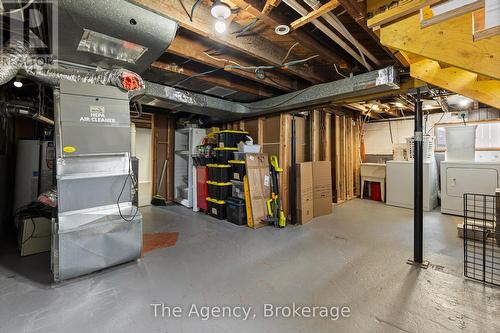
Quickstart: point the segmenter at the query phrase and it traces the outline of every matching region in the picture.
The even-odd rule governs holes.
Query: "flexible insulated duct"
[[[58,85],[61,80],[66,80],[76,82],[115,86],[127,91],[139,90],[144,88],[144,82],[138,74],[124,69],[119,69],[96,71],[89,71],[63,68],[58,66],[38,63],[37,59],[30,54],[29,47],[22,42],[18,41],[13,43],[11,47],[4,48],[0,53],[0,58],[2,62],[0,68],[0,86],[10,81],[20,72],[25,75],[49,85]]]

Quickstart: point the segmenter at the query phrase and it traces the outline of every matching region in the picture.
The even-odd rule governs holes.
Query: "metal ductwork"
[[[60,66],[38,63],[36,55],[31,54],[31,48],[22,41],[11,42],[11,46],[1,50],[0,57],[1,63],[6,65],[0,66],[0,85],[7,83],[20,73],[33,79],[44,83],[48,85],[58,85],[61,80],[66,80],[74,82],[87,83],[115,86],[125,90],[144,89],[144,83],[141,77],[137,73],[122,69],[103,70],[97,71],[83,70],[79,70],[72,68],[64,68]]]
[[[175,21],[144,8],[124,0],[58,0],[57,5],[57,21],[53,19],[52,26],[58,28],[58,32],[53,43],[54,48],[53,52],[59,60],[107,69],[124,68],[141,74],[155,61],[163,54],[175,37],[178,25]],[[131,51],[135,54],[125,54]]]
[[[337,81],[317,85],[301,90],[251,103],[239,103],[154,83],[146,82],[146,87],[144,91],[130,92],[132,98],[137,98],[142,104],[147,105],[167,108],[176,111],[181,111],[210,116],[215,119],[226,120],[237,119],[270,113],[317,106],[340,101],[344,98],[364,95],[399,89],[399,75],[393,66],[373,71]]]

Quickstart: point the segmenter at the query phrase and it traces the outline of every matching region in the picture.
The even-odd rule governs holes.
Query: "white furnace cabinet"
[[[500,161],[458,162],[447,162],[445,161],[441,163],[441,212],[443,213],[464,216],[463,207],[464,203],[463,198],[464,193],[468,193],[494,195],[496,190],[499,186]]]
[[[413,161],[389,161],[386,163],[387,173],[386,179],[387,189],[387,197],[386,204],[388,205],[413,209],[414,205],[414,165]],[[437,176],[437,167],[435,161],[423,162],[423,210],[430,211],[438,205]]]

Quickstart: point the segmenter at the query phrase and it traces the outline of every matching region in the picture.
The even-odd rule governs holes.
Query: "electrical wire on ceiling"
[[[190,21],[193,22],[193,19],[194,13],[196,9],[200,4],[202,0],[197,0],[193,5],[190,12],[189,17]]]
[[[300,44],[297,42],[295,43],[290,47],[285,56],[282,60],[281,62],[282,64],[285,63],[285,62],[288,58],[292,50],[298,45]]]
[[[318,54],[310,57],[303,59],[292,61],[279,65],[273,65],[251,66],[243,66],[239,65],[233,66],[226,66],[211,70],[193,75],[186,78],[174,84],[173,87],[176,87],[185,82],[194,78],[210,74],[216,72],[220,70],[232,69],[255,70],[253,71],[268,69],[279,69],[296,65],[306,62],[314,58],[318,57]],[[229,61],[225,60],[221,59],[218,61]]]
[[[254,28],[257,23],[259,20],[259,18],[255,18],[252,22],[240,29],[236,31],[232,32],[232,34],[236,34],[236,38],[242,37],[245,36],[244,34]]]
[[[334,64],[334,66],[336,73],[340,75],[341,77],[346,78],[348,77],[344,75],[345,74],[340,73],[336,64]]]

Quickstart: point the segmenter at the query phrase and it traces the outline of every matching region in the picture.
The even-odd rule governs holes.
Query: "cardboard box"
[[[313,171],[312,162],[305,162],[296,164],[297,176],[297,216],[299,224],[304,224],[312,220],[313,216],[313,211],[314,207],[313,200]]]
[[[253,225],[249,226],[255,229],[267,225],[263,221],[267,216],[267,201],[271,196],[271,183],[269,167],[268,155],[264,153],[247,153],[245,156],[250,198],[252,217]]]
[[[317,217],[330,214],[332,213],[332,189],[331,166],[331,161],[320,161],[316,162],[312,162],[313,180],[313,216]]]
[[[19,232],[18,239],[18,244],[21,256],[25,256],[50,251],[51,247],[51,220],[44,217],[37,217],[35,218],[31,218],[21,219],[18,223]]]

